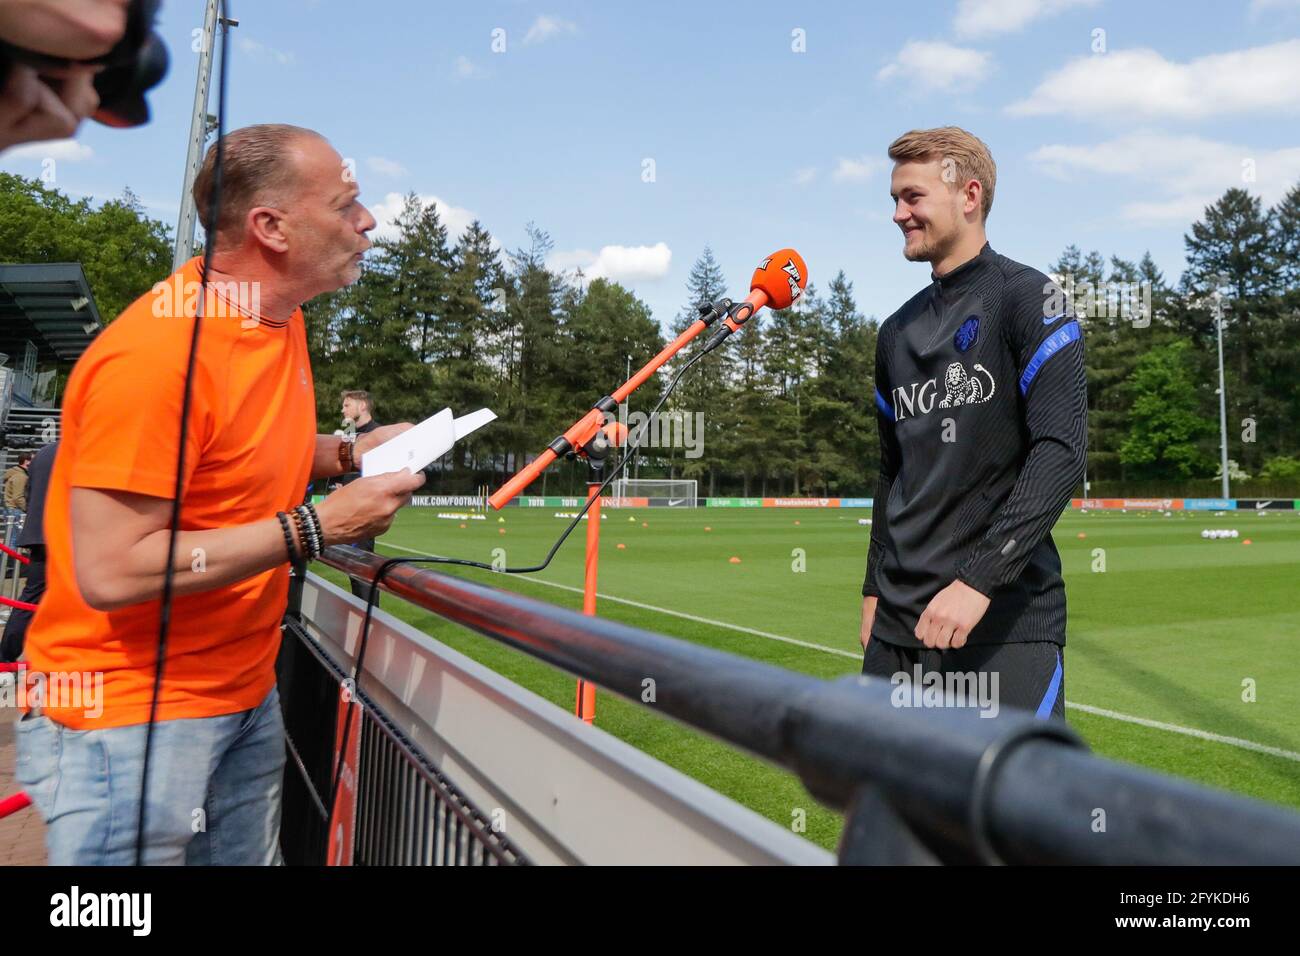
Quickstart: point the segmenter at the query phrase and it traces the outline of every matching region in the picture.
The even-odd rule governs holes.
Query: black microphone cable
[[[675,374],[620,460],[563,531],[540,563],[533,566],[497,569],[490,564],[468,559],[434,556],[386,559],[370,582],[366,610],[353,669],[352,684],[339,750],[339,759],[331,787],[327,825],[334,817],[339,786],[346,757],[354,707],[359,699],[359,685],[380,583],[392,567],[409,564],[443,564],[477,568],[501,573],[516,574],[536,573],[545,569],[568,537],[581,521],[601,493],[622,471],[638,452],[648,428],[685,373],[712,349],[703,348],[698,350]]]
[[[185,456],[202,314],[206,303],[207,288],[220,213],[227,89],[228,2],[221,0],[218,19],[221,29],[221,50],[218,68],[218,105],[212,194],[207,209],[209,228],[206,234],[203,264],[183,390],[175,478],[171,506],[167,556],[161,600],[157,653],[141,775],[141,789],[136,831],[135,866],[142,866],[146,829],[149,775],[153,734],[156,721],[170,626],[174,587],[174,565],[179,528]]]

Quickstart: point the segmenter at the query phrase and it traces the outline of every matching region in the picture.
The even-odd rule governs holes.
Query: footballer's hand
[[[914,635],[928,648],[939,649],[956,649],[964,646],[970,633],[981,620],[989,607],[990,598],[960,581],[954,581],[933,598],[919,619]]]
[[[878,601],[878,597],[874,596],[864,596],[860,634],[860,643],[865,652],[870,638]]]

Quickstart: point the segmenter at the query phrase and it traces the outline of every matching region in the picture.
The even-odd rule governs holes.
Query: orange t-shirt
[[[157,656],[160,598],[105,613],[84,602],[75,578],[69,504],[72,487],[116,490],[170,499],[174,491],[180,412],[202,264],[197,258],[133,303],[99,335],[73,368],[64,397],[61,440],[45,503],[48,585],[27,635],[26,656],[33,673],[48,675],[43,712],[72,729],[95,729],[147,722]],[[204,313],[193,383],[182,496],[181,530],[203,530],[258,522],[301,503],[309,481],[316,437],[314,391],[301,309],[279,322],[233,306],[236,301],[222,295]],[[288,587],[287,563],[232,584],[174,598],[158,713],[161,720],[227,715],[256,707],[271,690]],[[56,695],[57,679],[72,688],[72,674],[102,675],[102,699],[90,707],[72,694]]]

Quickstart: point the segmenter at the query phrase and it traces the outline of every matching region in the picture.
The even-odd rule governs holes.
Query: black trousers
[[[0,662],[9,663],[18,661],[22,654],[27,630],[35,611],[12,608],[0,642]],[[18,599],[31,604],[38,603],[46,588],[46,571],[45,550],[43,546],[37,546],[30,549],[31,562],[25,569],[26,576],[25,585]]]
[[[953,650],[901,647],[873,637],[869,642],[864,657],[862,674],[892,680],[897,688],[916,684],[919,674],[922,691],[927,684],[942,686],[966,686],[959,682],[940,681],[930,675],[946,678],[950,675],[973,675],[977,683],[980,675],[987,675],[982,686],[986,692],[993,691],[999,708],[1010,707],[1030,711],[1040,718],[1065,718],[1064,648],[1047,641],[1015,643],[970,645]],[[915,690],[907,699],[909,703],[920,698]]]

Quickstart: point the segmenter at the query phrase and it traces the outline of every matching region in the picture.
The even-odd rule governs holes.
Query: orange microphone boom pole
[[[801,296],[807,283],[808,273],[805,262],[796,251],[786,248],[766,257],[753,273],[749,297],[735,305],[728,299],[700,307],[701,316],[613,393],[598,400],[592,408],[488,499],[493,510],[500,510],[539,477],[541,473],[562,455],[586,456],[588,446],[604,432],[604,440],[619,446],[626,438],[626,431],[606,429],[606,414],[617,408],[641,385],[699,334],[721,318],[723,322],[705,345],[705,352],[716,348],[760,309],[769,305],[775,309],[786,309]],[[597,479],[589,482],[584,587],[584,614],[595,615],[601,509],[598,495],[602,482]],[[595,711],[595,686],[580,679],[576,689],[575,714],[588,723],[593,722]]]
[[[499,510],[516,497],[562,454],[584,448],[605,423],[605,404],[614,409],[687,344],[721,315],[732,303],[724,299],[710,308],[711,319],[698,319],[629,379],[607,399],[603,399],[556,440],[540,455],[521,470],[488,499],[494,510]]]

